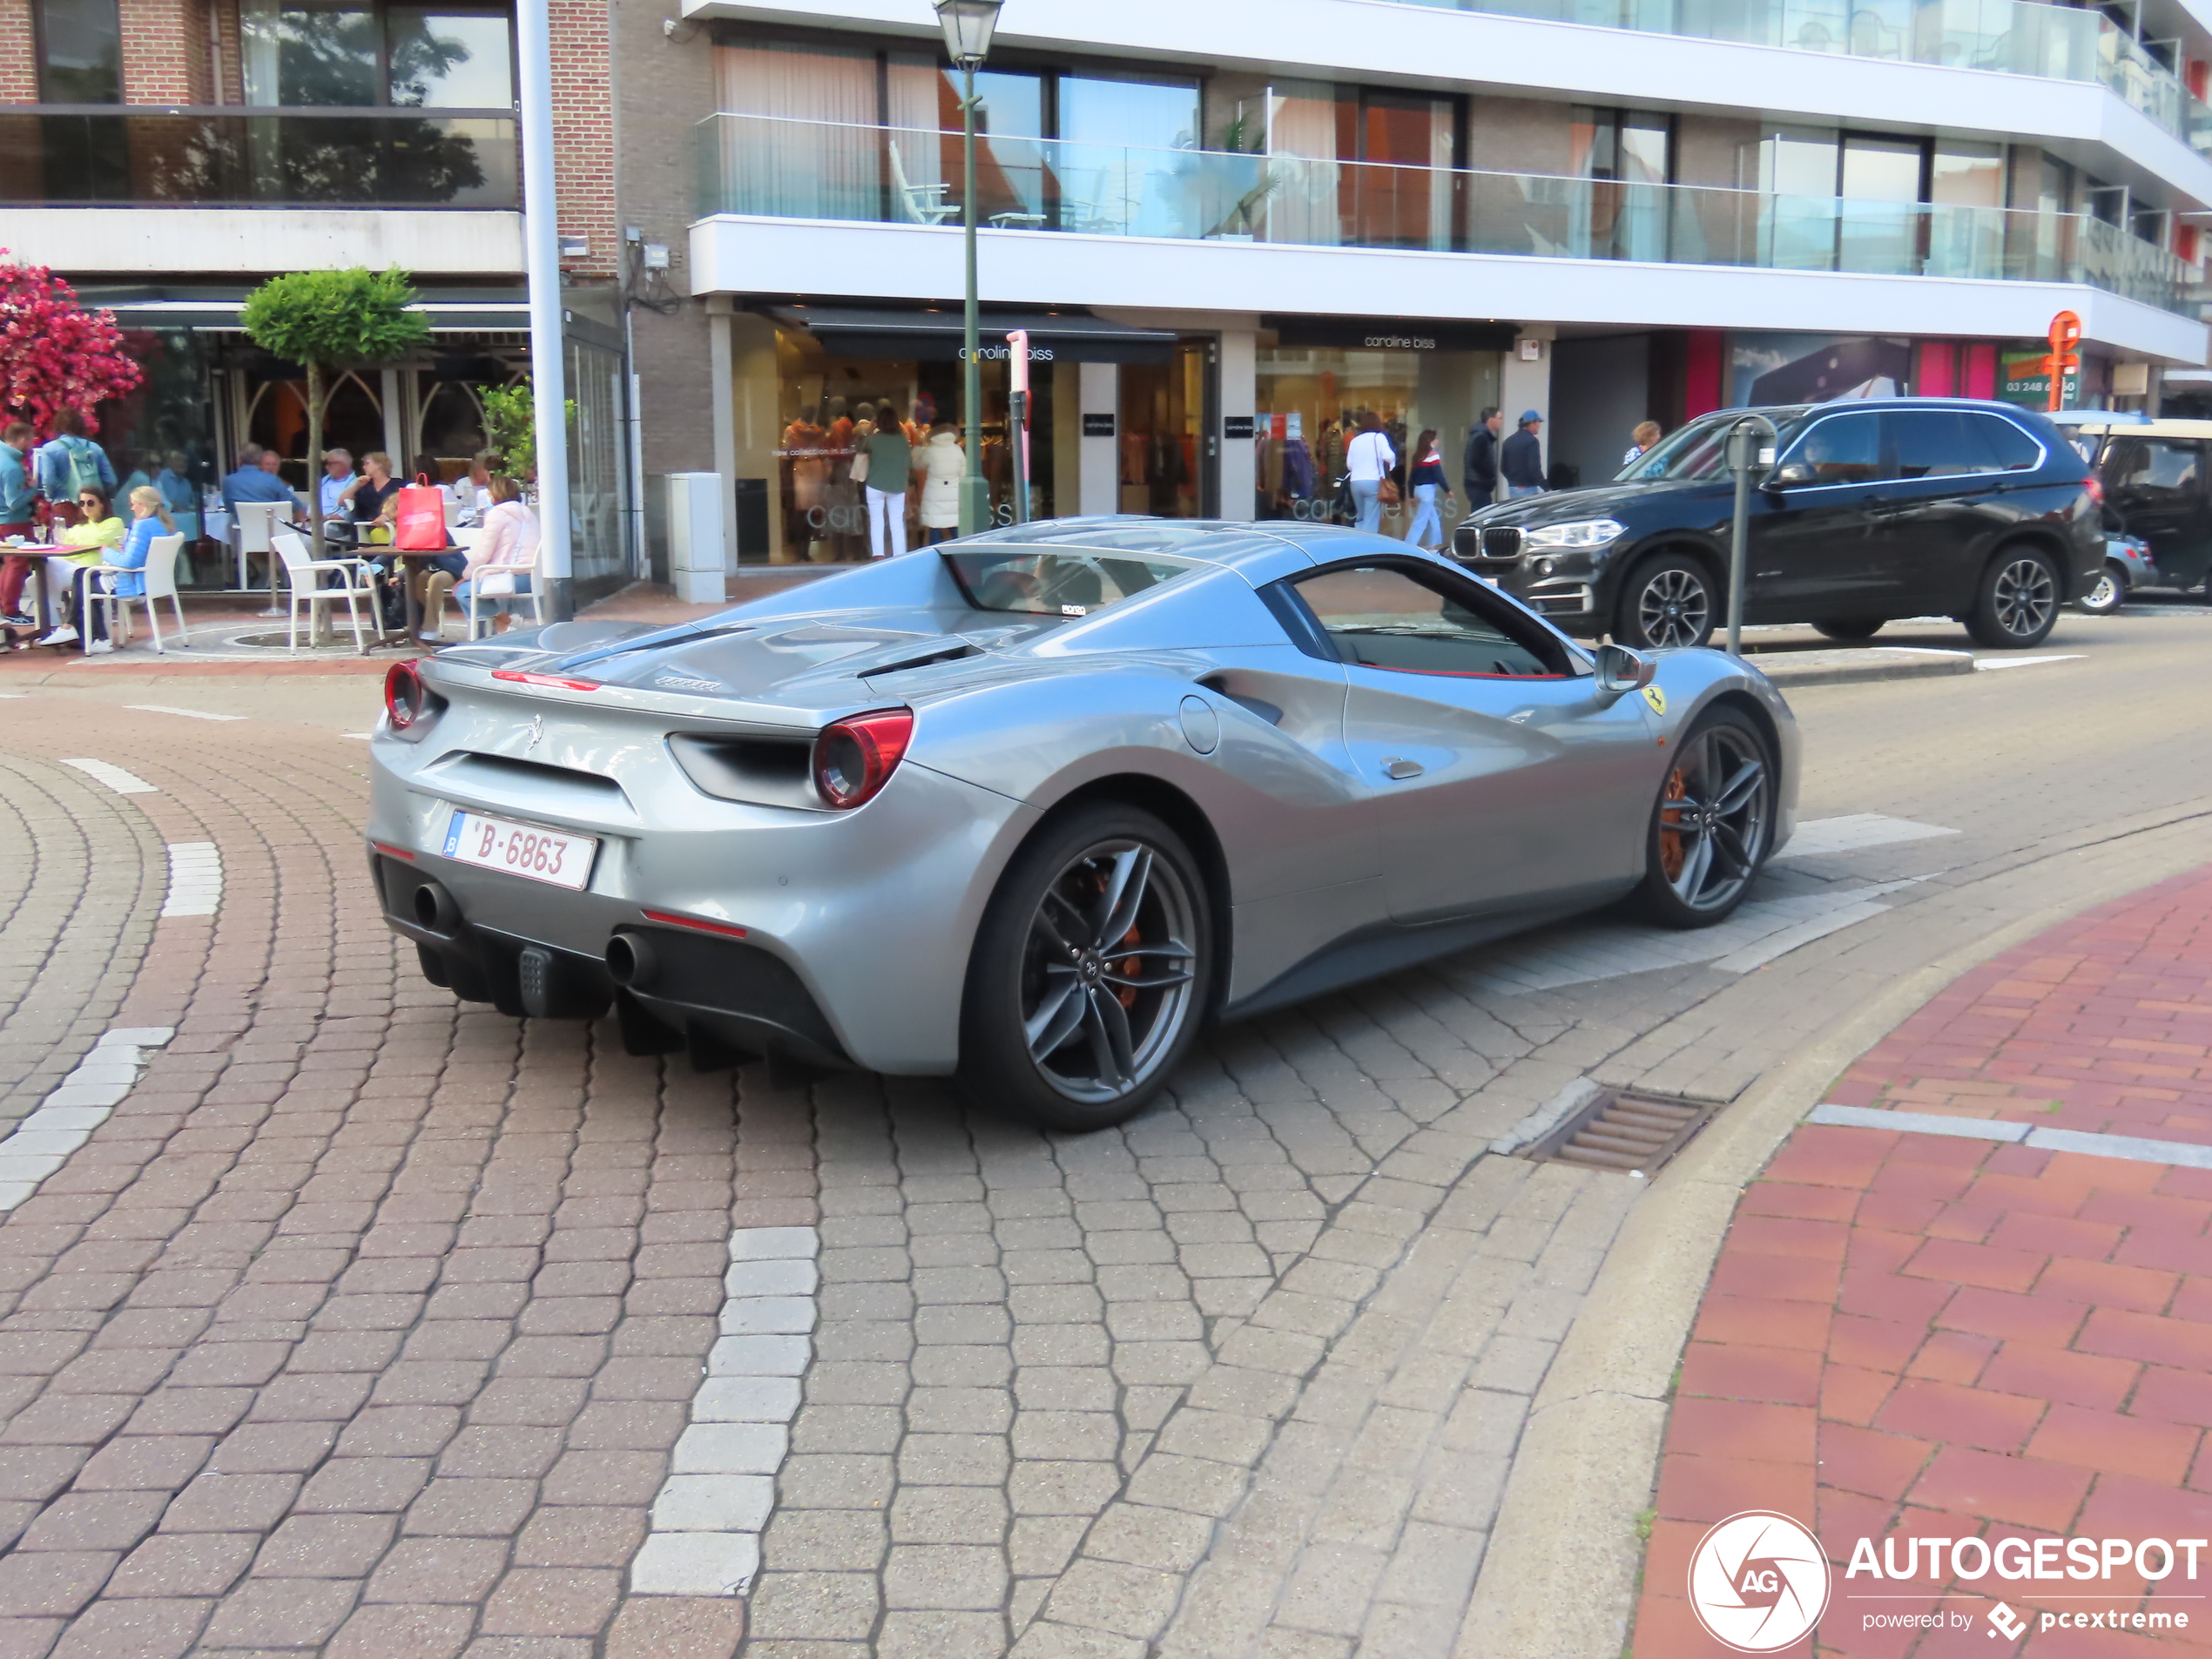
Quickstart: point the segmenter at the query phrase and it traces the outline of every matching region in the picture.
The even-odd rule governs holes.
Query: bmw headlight
[[[1524,547],[1529,550],[1586,550],[1607,545],[1624,534],[1624,525],[1609,519],[1593,519],[1529,529],[1524,532]]]

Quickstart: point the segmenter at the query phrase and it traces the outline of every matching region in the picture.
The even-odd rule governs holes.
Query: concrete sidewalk
[[[2027,1560],[2007,1539],[2212,1539],[2212,869],[2096,908],[1966,974],[1851,1067],[1742,1198],[1684,1355],[1668,1430],[1632,1651],[1641,1659],[1723,1651],[1695,1618],[1687,1593],[1692,1554],[1713,1524],[1745,1510],[1774,1510],[1812,1527],[1835,1572],[1816,1650],[1851,1655],[2135,1654],[2212,1647],[2212,1559],[2197,1550],[2195,1580],[2154,1549],[2085,1578],[2000,1573]],[[1997,1554],[1988,1570],[1961,1577],[1948,1551],[1936,1566],[1910,1539],[1980,1540]]]

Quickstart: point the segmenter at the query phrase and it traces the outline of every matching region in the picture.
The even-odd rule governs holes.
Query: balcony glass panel
[[[2158,125],[2201,150],[2212,150],[2212,111],[2189,95],[2182,82],[2098,11],[2024,0],[1409,0],[1441,9],[1669,34],[1749,44],[2101,83]]]
[[[519,204],[516,123],[502,112],[421,114],[400,111],[163,111],[143,113],[26,111],[19,108],[0,113],[0,202],[27,205],[318,206],[514,208]]]
[[[1369,247],[1421,247],[1462,253],[2088,284],[2186,314],[2182,285],[2189,269],[2168,252],[2087,216],[1952,203],[1865,200],[1817,194],[1471,171],[1187,150],[1158,150],[987,137],[978,139],[978,216],[1001,226],[1075,233]],[[960,133],[723,114],[698,126],[702,212],[934,226],[959,219]]]

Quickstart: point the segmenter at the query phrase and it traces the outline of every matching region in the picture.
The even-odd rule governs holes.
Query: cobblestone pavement
[[[1729,1098],[1853,998],[1995,919],[1976,884],[2076,846],[2212,810],[2212,736],[2143,676],[2193,683],[2202,623],[2192,614],[2081,624],[2087,658],[1994,676],[1806,691],[1810,817],[1888,813],[1959,833],[1847,847],[1777,865],[1760,900],[1844,899],[1851,919],[1747,972],[1700,961],[1605,977],[1500,980],[1481,952],[1216,1033],[1155,1112],[1106,1135],[1048,1137],[968,1111],[939,1085],[853,1076],[779,1092],[760,1069],[706,1073],[624,1055],[607,1029],[512,1020],[428,987],[377,919],[358,843],[370,680],[327,698],[347,715],[299,724],[313,682],[269,683],[258,705],[232,680],[45,687],[10,704],[4,804],[39,862],[0,878],[33,927],[3,956],[12,1113],[27,1112],[112,1028],[176,1028],[115,1110],[0,1226],[0,1501],[14,1543],[0,1561],[0,1656],[309,1651],[352,1656],[772,1656],[1182,1653],[1414,1656],[1450,1651],[1530,1399],[1637,1190],[1633,1183],[1488,1156],[1490,1140],[1588,1076]],[[681,1532],[668,1483],[689,1474],[731,1301],[733,1234],[814,1229],[807,1358],[747,1596],[632,1593],[648,1533]],[[214,915],[158,918],[172,843],[216,846],[223,892]],[[1608,935],[1582,927],[1516,947],[1518,962],[1586,961]],[[122,796],[62,761],[121,765],[154,789]],[[132,704],[256,714],[206,722]]]
[[[1691,1556],[1709,1527],[1742,1511],[1765,1508],[1813,1522],[1838,1575],[1816,1651],[1873,1656],[1986,1651],[1992,1616],[2027,1619],[2031,1654],[2148,1655],[2212,1647],[2200,1559],[2128,1552],[2140,1540],[2212,1537],[2212,867],[2092,911],[1973,969],[1856,1063],[1743,1197],[1687,1350],[1669,1429],[1634,1647],[1641,1659],[1714,1652],[1685,1598]],[[2072,1537],[2126,1541],[2107,1576],[2028,1574],[2005,1553]],[[1872,1540],[1874,1572],[1851,1572],[1859,1538]]]

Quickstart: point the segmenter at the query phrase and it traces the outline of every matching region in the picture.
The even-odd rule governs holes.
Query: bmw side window
[[[2000,469],[1994,452],[1976,429],[1979,426],[2002,424],[1955,409],[1892,410],[1885,416],[1898,478],[1940,477],[1993,472]]]
[[[1873,412],[1831,415],[1816,421],[1800,438],[1783,461],[1804,462],[1812,466],[1818,486],[1874,482],[1883,477],[1880,417]]]
[[[1969,415],[1965,417],[1975,433],[1989,448],[1998,471],[2031,470],[2041,465],[2045,455],[2041,445],[2027,432],[2009,420],[1986,415]]]
[[[1341,661],[1399,672],[1461,677],[1556,678],[1568,671],[1564,654],[1533,631],[1515,630],[1473,592],[1464,592],[1447,576],[1381,564],[1364,564],[1320,571],[1291,584]]]

